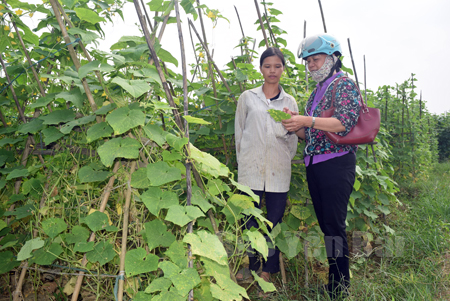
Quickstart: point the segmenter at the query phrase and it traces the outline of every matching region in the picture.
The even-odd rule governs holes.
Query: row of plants
[[[173,1],[151,0],[145,9],[155,13],[156,26],[147,28],[147,22],[140,22],[144,37],[123,36],[106,52],[94,48],[103,35],[102,27],[114,13],[122,14],[123,5],[132,5],[118,0],[49,0],[37,5],[14,0],[0,6],[1,55],[2,71],[7,76],[0,78],[0,99],[2,126],[0,130],[1,203],[0,212],[0,274],[6,274],[20,266],[23,274],[30,267],[55,265],[83,269],[83,273],[117,275],[118,285],[108,278],[75,276],[66,287],[75,300],[81,289],[99,296],[111,296],[117,286],[119,301],[123,298],[122,290],[136,300],[186,299],[188,295],[199,300],[240,300],[248,297],[248,291],[234,282],[234,274],[245,260],[246,250],[250,246],[266,256],[269,245],[264,234],[291,260],[305,252],[310,262],[325,262],[326,258],[322,237],[308,194],[300,145],[294,163],[289,205],[283,223],[272,229],[263,212],[254,206],[255,197],[248,187],[237,184],[234,142],[234,115],[238,96],[244,91],[260,85],[263,79],[253,61],[259,56],[250,43],[280,46],[288,63],[281,83],[287,92],[295,96],[301,109],[315,84],[306,80],[305,68],[288,49],[279,17],[283,14],[270,3],[261,2],[263,16],[257,22],[259,31],[265,31],[269,37],[258,43],[256,38],[243,36],[237,43],[243,54],[232,59],[222,71],[214,65],[205,35],[200,36],[193,23],[191,27],[195,34],[196,59],[189,76],[170,69],[184,64],[184,59],[176,58],[155,38],[159,27],[179,25],[179,5],[184,10],[183,18],[189,17],[204,26],[203,18],[210,18],[212,27],[225,16],[193,0]],[[424,107],[419,109],[412,83],[407,82],[395,88],[384,87],[375,93],[368,90],[368,106],[388,107],[389,119],[385,117],[375,145],[361,146],[357,154],[357,178],[350,202],[348,217],[348,231],[366,231],[369,242],[395,233],[385,218],[400,201],[396,198],[397,182],[404,177],[423,177],[437,153],[437,141],[431,130],[435,125]],[[44,15],[35,29],[27,26],[22,19],[38,12]],[[250,216],[256,217],[261,229],[245,230],[242,223]],[[143,8],[134,0],[140,21],[145,20]],[[276,289],[255,277],[265,291]]]

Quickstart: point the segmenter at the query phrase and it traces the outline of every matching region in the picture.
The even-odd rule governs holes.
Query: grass
[[[352,275],[349,300],[450,300],[450,163],[442,163],[435,166],[428,179],[424,181],[415,183],[401,183],[401,191],[398,196],[403,205],[393,209],[387,220],[391,228],[395,229],[396,234],[377,246],[383,246],[383,251],[372,252],[371,256],[353,256],[350,263]],[[279,278],[275,281],[279,290],[278,296],[270,300],[327,300],[328,298],[304,288],[304,263],[299,257],[287,264],[288,284],[283,287]],[[317,268],[310,270],[310,286],[317,291],[323,282],[316,275],[311,275]]]

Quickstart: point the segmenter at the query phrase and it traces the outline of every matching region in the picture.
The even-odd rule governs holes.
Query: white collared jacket
[[[288,107],[291,111],[298,112],[298,108],[297,104],[292,96],[284,92],[283,88],[280,86],[280,94],[278,98],[269,102],[267,100],[261,86],[256,88],[243,92],[239,98],[235,118],[235,129],[236,151],[238,166],[238,183],[249,186],[252,190],[264,190],[268,192],[286,192],[289,190],[291,175],[291,161],[297,152],[298,138],[295,133],[289,132],[282,126],[281,122],[275,122],[268,112],[269,109],[283,110],[284,107]]]

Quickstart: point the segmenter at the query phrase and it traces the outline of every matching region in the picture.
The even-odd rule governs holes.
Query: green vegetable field
[[[316,83],[306,79],[305,67],[295,54],[298,45],[287,45],[285,31],[279,27],[283,14],[274,3],[257,2],[262,17],[254,20],[259,37],[240,36],[233,40],[242,55],[232,57],[223,68],[217,67],[203,28],[226,24],[228,17],[196,0],[152,0],[148,2],[112,0],[44,0],[36,4],[18,0],[6,0],[0,7],[0,300],[256,300],[254,283],[238,284],[234,274],[247,262],[246,251],[250,246],[264,255],[272,243],[282,251],[282,271],[271,285],[255,276],[264,291],[275,291],[274,300],[323,300],[308,288],[319,287],[327,278],[326,253],[322,235],[309,197],[301,144],[293,161],[289,203],[282,223],[269,232],[270,223],[252,202],[259,199],[249,188],[238,183],[234,138],[234,119],[237,101],[242,92],[261,85],[263,78],[256,63],[260,55],[253,45],[280,47],[286,59],[286,68],[281,83],[286,92],[295,97],[301,113]],[[416,78],[413,74],[403,82],[365,91],[368,105],[382,109],[382,126],[374,144],[360,146],[357,155],[357,178],[348,208],[347,229],[351,248],[352,300],[443,300],[450,297],[448,268],[450,261],[448,246],[450,215],[448,159],[449,155],[450,117],[430,114],[415,86]],[[107,51],[96,49],[104,35],[103,27],[111,23],[113,14],[122,15],[123,5],[134,5],[136,22],[142,33],[138,36],[109,37],[118,41]],[[177,57],[162,47],[160,40],[166,26],[178,28],[178,35],[164,38],[179,41],[181,56]],[[243,221],[253,215],[260,225],[259,229],[246,230]],[[194,47],[196,63],[187,65],[184,48]],[[276,121],[289,118],[284,112],[269,112]],[[36,13],[42,16],[31,26],[25,20]],[[353,69],[346,65],[343,70],[354,78]]]

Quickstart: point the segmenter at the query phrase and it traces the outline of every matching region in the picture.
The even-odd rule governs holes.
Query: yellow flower
[[[18,16],[22,15],[23,11],[20,9],[19,8],[16,12],[16,13]]]
[[[13,45],[16,45],[17,43],[13,41],[11,41],[12,46]]]
[[[3,16],[3,13],[0,12],[0,17]]]
[[[204,58],[204,54],[205,53],[201,52],[199,53],[199,57]]]
[[[101,96],[107,96],[104,90]]]
[[[7,125],[11,125],[11,122],[7,122]]]
[[[21,91],[21,93],[25,92],[25,91],[24,87]]]
[[[14,38],[14,36],[13,32],[10,32],[8,36],[11,38]]]
[[[57,42],[60,42],[61,40],[61,38],[59,37],[57,37]]]
[[[95,88],[94,93],[98,93],[98,89],[96,89]]]
[[[9,31],[10,29],[10,27],[6,25],[5,25],[3,29],[5,30],[3,31]]]
[[[48,79],[43,77],[42,77],[39,79],[43,82],[44,82]]]
[[[70,60],[70,57],[67,57],[67,60]]]
[[[32,12],[28,14],[30,15],[28,16],[33,17],[34,13]]]
[[[2,5],[0,5],[0,10],[3,10],[4,8],[4,6]]]
[[[106,9],[109,11],[112,9],[109,7]]]
[[[211,19],[215,18],[215,15],[211,10],[208,14],[208,18],[212,18]]]
[[[42,56],[41,54],[40,59],[44,59],[45,58],[43,54]]]

